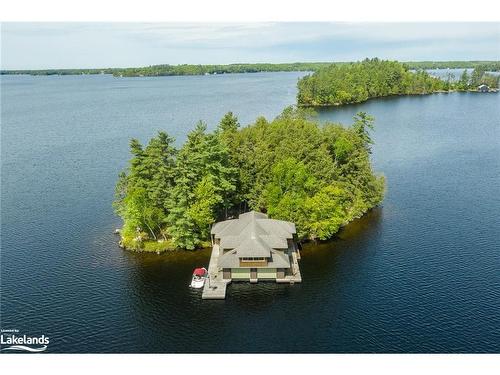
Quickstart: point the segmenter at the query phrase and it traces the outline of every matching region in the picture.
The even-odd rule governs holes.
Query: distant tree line
[[[315,72],[300,79],[298,85],[297,102],[299,106],[324,106],[363,102],[371,98],[398,95],[428,94],[434,92],[456,90],[475,90],[479,84],[485,83],[494,88],[498,87],[498,77],[489,74],[481,67],[475,68],[470,77],[466,69],[457,83],[450,74],[445,80],[435,77],[423,70],[411,71],[410,65],[394,61],[375,59],[366,59],[360,62],[338,65],[332,65],[319,69]]]
[[[418,62],[406,62],[405,64],[411,69],[416,69],[414,70],[423,69],[473,69],[478,68],[484,71],[500,71],[500,61],[422,61]]]
[[[84,75],[107,74],[112,74],[117,69],[111,68],[107,68],[103,69],[52,69],[30,70],[1,70],[0,74],[5,75],[38,75],[42,76],[57,75]]]
[[[243,73],[268,72],[305,71],[313,72],[334,65],[340,65],[351,64],[348,62],[297,62],[295,63],[284,63],[278,64],[264,63],[242,64],[214,65],[195,65],[191,64],[173,65],[165,64],[134,68],[115,68],[93,69],[56,69],[34,70],[0,70],[1,74],[57,75],[107,74],[125,77],[152,76],[167,76],[190,75]],[[458,68],[479,68],[484,71],[500,71],[500,61],[443,61],[437,62],[425,61],[423,62],[406,62],[405,65],[410,69],[435,69]]]
[[[260,63],[258,64],[240,64],[218,65],[191,65],[187,64],[179,65],[156,65],[147,67],[135,68],[130,68],[114,71],[112,75],[125,77],[132,76],[171,76],[194,75],[207,75],[220,74],[243,73],[272,72],[303,71],[314,71],[322,67],[330,65],[332,63],[297,63],[269,64]]]
[[[384,193],[384,178],[375,175],[370,164],[372,117],[359,112],[350,128],[331,123],[320,126],[308,111],[290,107],[272,121],[259,117],[254,124],[241,128],[237,118],[230,112],[224,116],[214,132],[208,132],[205,124],[201,122],[188,134],[186,142],[180,149],[174,147],[174,139],[164,132],[160,132],[144,146],[134,139],[130,144],[132,156],[127,170],[120,174],[116,187],[115,209],[124,222],[121,233],[123,247],[136,250],[157,251],[176,248],[193,249],[205,245],[208,239],[211,224],[252,209],[268,213],[271,217],[296,222],[299,237],[306,239],[327,239],[333,236],[341,227],[380,203]]]

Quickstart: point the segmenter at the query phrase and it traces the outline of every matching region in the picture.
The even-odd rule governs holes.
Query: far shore
[[[146,66],[146,67],[111,68],[79,68],[61,69],[57,68],[47,69],[6,69],[0,70],[0,75],[30,75],[34,76],[63,75],[91,75],[110,74],[116,77],[147,77],[209,75],[240,73],[285,72],[313,72],[324,67],[334,64],[340,65],[353,63],[355,61],[345,62],[303,62],[281,63],[246,63],[199,65],[191,64],[171,65],[167,64]],[[473,69],[478,67],[482,67],[487,71],[500,71],[500,61],[407,61],[403,63],[413,70],[425,69]]]

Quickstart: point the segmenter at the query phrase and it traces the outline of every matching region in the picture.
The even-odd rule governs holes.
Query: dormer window
[[[244,258],[240,258],[242,262],[249,262],[264,261],[267,259],[263,257],[242,257]]]

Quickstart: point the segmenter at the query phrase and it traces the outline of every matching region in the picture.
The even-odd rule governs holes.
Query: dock
[[[213,247],[208,269],[208,277],[205,283],[202,294],[202,299],[225,299],[226,293],[227,284],[229,284],[231,280],[223,280],[223,272],[218,270],[217,263],[219,255],[219,247],[216,243]]]
[[[284,278],[277,278],[276,281],[278,283],[290,283],[288,284],[301,283],[302,281],[301,272],[297,261],[301,259],[299,248],[295,247],[295,251],[293,253],[292,251],[291,260],[291,265],[290,272],[289,274],[285,274]]]

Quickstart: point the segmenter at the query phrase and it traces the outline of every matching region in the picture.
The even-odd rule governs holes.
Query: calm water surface
[[[197,120],[205,120],[211,130],[226,111],[233,110],[245,125],[261,114],[272,119],[285,106],[295,103],[295,82],[303,73],[261,73],[241,75],[119,79],[108,76],[40,77],[1,76],[1,328],[50,337],[49,352],[325,352],[500,352],[500,95],[463,93],[383,99],[319,112],[320,120],[350,123],[355,112],[363,110],[377,117],[373,154],[374,168],[386,175],[388,188],[384,204],[342,231],[337,240],[304,249],[301,265],[304,283],[292,286],[269,283],[231,285],[225,301],[201,301],[200,293],[187,288],[193,267],[208,264],[208,250],[154,256],[125,252],[117,247],[113,230],[121,224],[111,209],[115,179],[128,160],[128,141],[133,136],[144,142],[162,128],[182,142]]]

